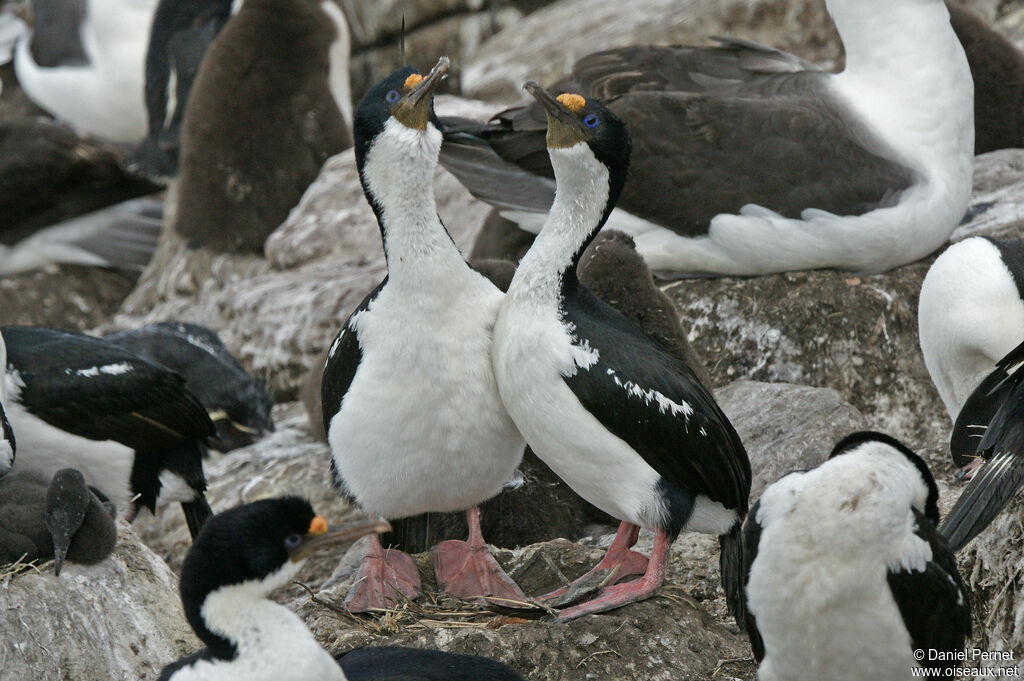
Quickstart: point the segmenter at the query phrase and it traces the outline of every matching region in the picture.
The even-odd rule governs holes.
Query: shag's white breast
[[[497,494],[520,462],[524,443],[501,402],[490,361],[493,322],[503,295],[481,276],[465,268],[465,275],[449,283],[426,277],[410,289],[390,282],[354,321],[363,358],[338,414],[330,421],[329,439],[337,469],[363,508],[391,519],[431,511],[463,510]]]

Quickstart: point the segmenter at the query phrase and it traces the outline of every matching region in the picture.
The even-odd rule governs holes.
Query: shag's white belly
[[[563,380],[562,374],[572,362],[568,335],[551,320],[523,313],[521,309],[505,306],[495,327],[494,367],[501,395],[509,412],[533,450],[549,467],[583,498],[614,517],[652,529],[663,519],[664,505],[655,488],[661,476],[626,442],[611,433],[585,409]]]
[[[369,512],[393,519],[421,513],[464,510],[497,494],[521,460],[524,442],[500,400],[490,360],[492,322],[502,295],[495,289],[481,294],[409,303],[387,286],[356,322],[363,358],[338,414],[330,420],[329,439],[336,467],[359,504]]]

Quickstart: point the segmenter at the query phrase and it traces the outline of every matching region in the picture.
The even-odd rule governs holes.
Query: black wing
[[[951,437],[950,448],[955,465],[962,468],[970,463],[971,457],[987,447],[982,447],[981,443],[997,413],[1024,378],[1024,372],[1019,371],[1024,359],[1024,343],[1022,343],[997,362],[995,369],[979,384],[966,400],[957,417]]]
[[[748,513],[743,526],[742,542],[743,554],[743,588],[742,592],[743,616],[743,622],[737,621],[745,628],[757,662],[763,660],[765,653],[764,644],[757,625],[755,616],[750,612],[747,601],[746,587],[749,581],[752,566],[757,556],[762,529],[757,520],[757,516],[760,506],[760,499]]]
[[[375,289],[370,292],[346,320],[333,342],[326,361],[321,382],[321,401],[323,412],[323,421],[325,432],[329,434],[331,420],[340,410],[342,402],[353,380],[362,358],[362,353],[357,335],[350,325],[353,316],[362,311],[366,310],[389,280],[385,277]],[[351,497],[335,465],[332,457],[331,464],[332,476],[336,486],[341,494],[346,497]]]
[[[737,433],[708,390],[701,384],[690,367],[647,336],[634,324],[580,285],[565,297],[564,320],[574,326],[574,335],[580,344],[588,344],[599,354],[596,363],[563,379],[583,405],[610,432],[626,441],[672,487],[692,495],[702,494],[738,512],[741,518],[746,512],[751,481],[749,460]]]
[[[617,207],[687,235],[704,234],[713,215],[738,212],[745,204],[756,204],[791,218],[800,218],[803,210],[812,208],[840,215],[856,215],[896,202],[899,192],[914,184],[917,175],[863,126],[852,123],[845,104],[833,97],[826,83],[831,75],[788,54],[735,40],[720,47],[636,47],[590,55],[577,64],[571,77],[553,89],[598,97],[628,125],[635,158]],[[540,104],[529,102],[502,112],[477,133],[505,161],[537,176],[552,177],[545,141],[546,119]],[[524,200],[510,189],[501,200],[519,210],[535,212],[536,199]],[[485,162],[474,168],[481,177],[488,176]]]
[[[940,527],[940,531],[955,551],[963,547],[982,531],[1009,502],[1024,483],[1024,386],[1019,385],[1024,370],[1023,365],[1008,379],[1014,383],[1012,392],[999,409],[985,432],[977,451],[987,459],[958,499]]]
[[[954,652],[962,650],[971,629],[971,617],[969,596],[957,568],[955,556],[949,546],[922,513],[913,509],[916,522],[915,534],[930,545],[932,557],[923,571],[890,570],[887,575],[889,586],[909,634],[914,649]]]
[[[348,681],[525,681],[522,676],[503,663],[479,656],[457,654],[434,650],[387,646],[363,648],[335,656]]]
[[[214,430],[205,409],[185,388],[185,381],[180,375],[148,362],[112,343],[85,335],[38,327],[4,326],[2,330],[8,353],[8,368],[17,372],[23,385],[17,398],[28,411],[50,425],[75,435],[95,440],[113,440],[137,450],[150,450],[202,439],[213,435]]]

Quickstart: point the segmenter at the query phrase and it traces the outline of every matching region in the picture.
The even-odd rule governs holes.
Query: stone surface
[[[4,301],[0,308],[0,325],[29,324],[77,330],[86,330],[104,321],[117,311],[124,300],[134,288],[138,275],[104,269],[70,265],[60,266],[53,265],[45,269],[14,276],[0,278],[0,297]]]
[[[821,0],[644,0],[626,3],[596,3],[585,0],[562,0],[537,11],[491,38],[473,55],[463,71],[463,94],[476,98],[514,101],[522,97],[521,86],[530,77],[546,85],[566,74],[577,59],[592,52],[637,43],[673,43],[706,44],[709,36],[726,35],[748,39],[796,52],[806,58],[826,64],[832,64],[840,55],[837,37]]]
[[[667,580],[659,595],[647,601],[567,623],[519,620],[480,612],[474,605],[443,598],[410,605],[381,618],[352,617],[341,605],[352,577],[294,599],[289,606],[297,610],[327,649],[337,653],[368,645],[397,644],[484,655],[506,662],[532,681],[561,681],[571,679],[662,681],[754,678],[753,660],[745,635],[738,632],[724,611],[724,598],[718,585],[718,548],[716,539],[700,535],[684,535],[673,544]],[[562,584],[551,565],[571,580],[597,563],[612,536],[606,536],[581,544],[560,540],[532,546],[522,550],[496,552],[496,558],[530,595],[545,592]],[[428,556],[416,556],[427,591],[433,588]],[[651,548],[650,537],[642,535],[637,548],[648,553]]]
[[[866,427],[866,420],[855,408],[843,400],[835,390],[780,383],[764,383],[742,380],[716,389],[716,399],[737,430],[750,458],[752,472],[751,505],[759,498],[765,487],[791,471],[815,467],[825,459],[835,443],[844,436]]]
[[[165,664],[200,646],[184,619],[177,590],[177,579],[171,571],[122,521],[115,553],[97,566],[65,565],[60,578],[52,575],[52,563],[45,563],[39,571],[29,567],[17,574],[9,567],[0,569],[0,680],[42,679],[68,681],[103,679],[126,681],[155,678]]]

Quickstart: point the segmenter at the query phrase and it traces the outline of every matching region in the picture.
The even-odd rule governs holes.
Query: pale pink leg
[[[392,609],[403,603],[406,599],[411,600],[420,595],[420,579],[415,563],[409,555],[401,551],[393,549],[383,550],[377,535],[372,535],[368,549],[355,582],[347,595],[345,602],[351,612],[364,612],[375,609]]]
[[[561,611],[557,617],[559,621],[571,620],[587,614],[598,613],[620,607],[629,603],[641,601],[654,595],[663,583],[666,573],[669,548],[672,540],[660,529],[656,534],[652,551],[646,572],[640,579],[607,587],[601,590],[597,597],[581,604]]]
[[[537,599],[552,607],[562,607],[579,601],[607,586],[615,583],[627,577],[644,574],[648,567],[648,558],[630,548],[637,542],[640,527],[622,520],[614,539],[601,561],[591,570],[568,586],[548,593]]]
[[[972,480],[986,460],[980,456],[975,456],[972,461],[960,469],[959,470],[956,476],[959,479],[963,479]]]
[[[506,601],[525,602],[526,596],[489,553],[482,536],[478,508],[474,507],[466,511],[469,530],[468,541],[450,540],[439,543],[433,551],[435,571],[439,587],[449,594],[466,599],[493,597],[500,603]]]

